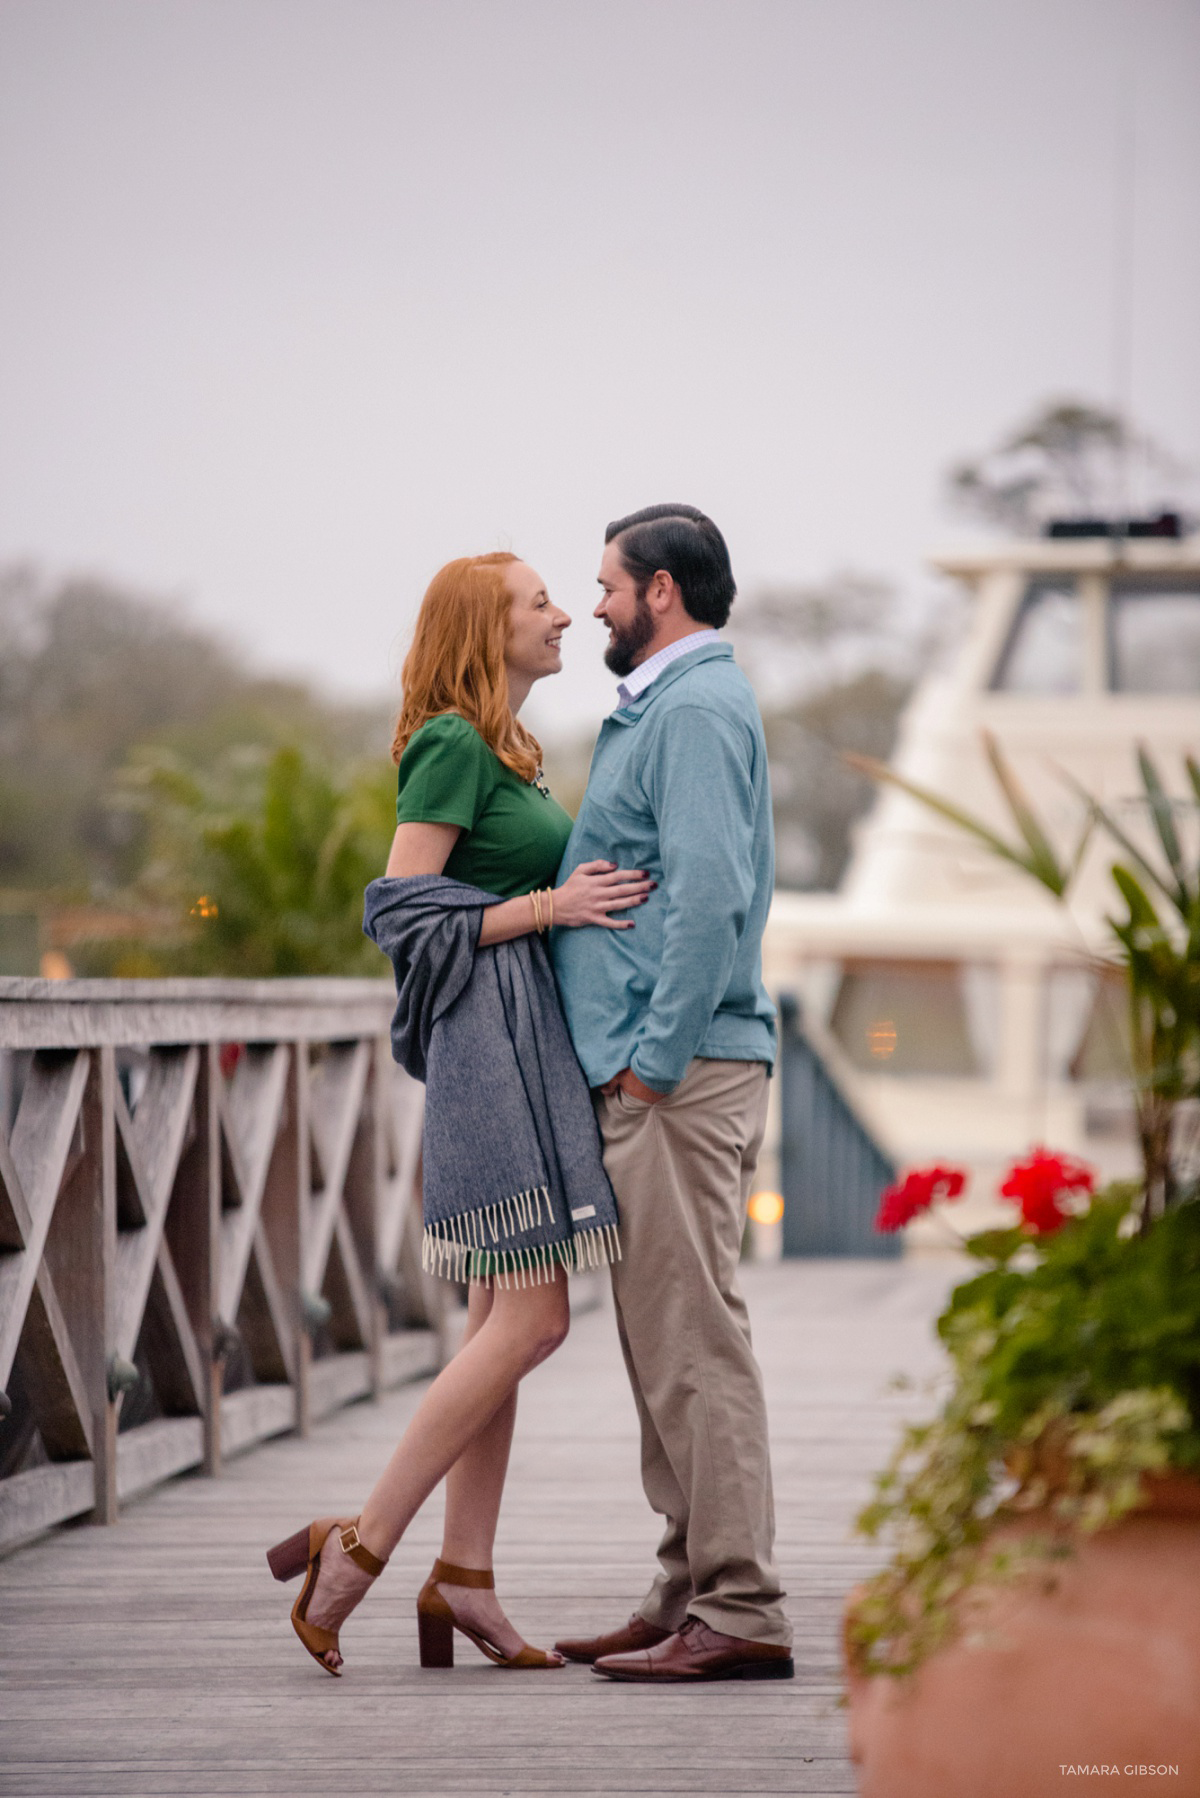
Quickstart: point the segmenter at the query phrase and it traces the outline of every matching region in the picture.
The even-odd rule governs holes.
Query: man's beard
[[[604,654],[604,660],[608,669],[620,678],[629,675],[638,663],[642,652],[652,639],[655,629],[655,618],[644,594],[637,594],[634,619],[627,629],[621,630],[610,622],[613,637]]]

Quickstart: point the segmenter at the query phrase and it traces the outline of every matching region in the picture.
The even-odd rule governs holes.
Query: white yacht
[[[940,1161],[971,1168],[969,1199],[956,1210],[969,1227],[999,1220],[996,1185],[1009,1161],[1038,1143],[1080,1156],[1107,1178],[1134,1171],[1137,1162],[1124,1047],[1122,982],[1096,965],[1112,948],[1104,916],[1121,908],[1107,871],[1115,853],[1102,832],[1094,835],[1065,905],[898,789],[885,788],[860,826],[844,887],[837,894],[776,894],[764,949],[770,990],[797,998],[805,1034],[884,1155],[900,1168]],[[892,764],[897,772],[982,817],[1010,839],[1015,833],[985,756],[983,732],[995,735],[1051,836],[1064,848],[1077,840],[1086,808],[1062,776],[1066,772],[1118,813],[1131,834],[1150,849],[1136,748],[1145,744],[1192,829],[1196,810],[1183,763],[1185,751],[1200,757],[1200,536],[1054,536],[932,558],[934,567],[968,585],[972,627],[950,670],[926,678],[906,710]]]

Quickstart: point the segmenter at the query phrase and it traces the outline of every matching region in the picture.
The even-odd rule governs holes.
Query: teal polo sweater
[[[552,933],[551,950],[571,1035],[590,1085],[600,1085],[626,1065],[654,1091],[672,1091],[694,1057],[775,1062],[775,1010],[761,982],[761,940],[774,884],[773,834],[765,739],[753,691],[723,642],[692,651],[670,664],[638,698],[610,715],[601,728],[584,798],[557,877],[560,885],[579,864],[601,858],[648,872],[660,883],[645,904],[632,910],[635,929],[559,928]]]

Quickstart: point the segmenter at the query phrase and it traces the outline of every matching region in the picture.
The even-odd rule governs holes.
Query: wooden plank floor
[[[656,1689],[607,1683],[580,1666],[535,1675],[496,1671],[461,1640],[454,1672],[418,1668],[413,1600],[437,1549],[441,1496],[435,1495],[397,1551],[385,1580],[343,1631],[347,1676],[331,1681],[304,1656],[285,1621],[293,1590],[271,1582],[262,1551],[316,1512],[355,1509],[421,1394],[417,1386],[337,1414],[305,1441],[283,1438],[231,1464],[220,1481],[185,1476],[130,1506],[114,1528],[74,1527],[0,1562],[0,1793],[55,1798],[277,1794],[292,1798],[561,1794],[841,1794],[855,1791],[840,1708],[837,1637],[841,1596],[872,1560],[849,1536],[848,1523],[914,1398],[887,1390],[891,1373],[927,1374],[937,1363],[929,1324],[956,1269],[946,1261],[793,1263],[744,1270],[771,1411],[781,1557],[796,1634],[796,1682]],[[649,1578],[657,1527],[639,1492],[634,1418],[608,1307],[578,1317],[566,1346],[526,1383],[497,1561],[500,1589],[518,1626],[537,1644],[624,1620]]]

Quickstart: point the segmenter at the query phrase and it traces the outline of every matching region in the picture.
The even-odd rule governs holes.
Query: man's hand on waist
[[[657,1104],[669,1095],[657,1091],[644,1084],[630,1068],[626,1066],[598,1089],[607,1096],[619,1089],[623,1090],[633,1097],[649,1105]]]

